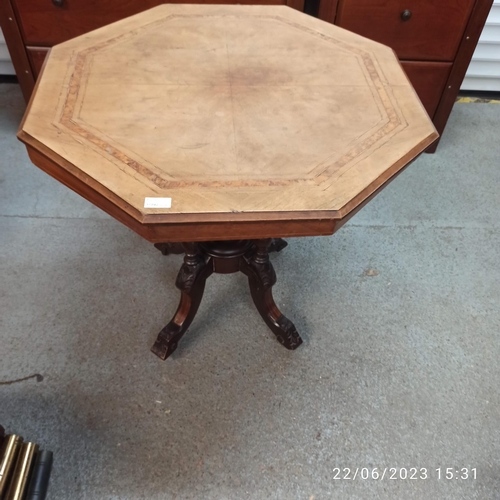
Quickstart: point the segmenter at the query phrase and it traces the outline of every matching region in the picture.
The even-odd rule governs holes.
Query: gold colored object
[[[5,500],[22,500],[25,495],[28,488],[30,475],[33,469],[36,454],[38,450],[38,445],[30,442],[22,444],[16,464],[14,472],[7,495],[5,496]]]
[[[9,435],[5,437],[0,454],[0,500],[7,490],[8,483],[14,469],[23,439],[22,437],[15,435]]]

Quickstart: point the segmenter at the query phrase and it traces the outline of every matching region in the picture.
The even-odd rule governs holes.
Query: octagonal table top
[[[151,241],[186,241],[256,237],[331,234],[342,220],[349,216],[437,138],[437,132],[402,69],[392,49],[284,6],[167,5],[160,6],[51,48],[18,136],[26,145],[34,163]]]

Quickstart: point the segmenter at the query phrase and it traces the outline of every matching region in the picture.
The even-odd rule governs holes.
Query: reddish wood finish
[[[304,0],[287,0],[283,2],[283,4],[300,11],[301,12],[305,11],[304,10]]]
[[[35,79],[37,78],[40,73],[44,63],[46,57],[50,49],[43,47],[27,47],[27,52]]]
[[[444,88],[453,63],[424,62],[408,61],[401,61],[402,65],[428,113],[431,118],[433,117],[442,95]]]
[[[177,0],[166,2],[159,0],[90,0],[62,0],[62,7],[57,7],[49,0],[14,0],[25,43],[29,45],[50,46],[60,43],[93,30],[164,3],[195,3],[200,4],[207,3],[230,4],[238,3],[243,4],[259,4],[266,5],[287,4],[286,0],[217,0],[213,2],[205,0],[200,0],[187,2]],[[301,10],[303,6],[303,0],[295,0],[292,6]]]
[[[327,1],[323,0],[323,1],[320,0],[318,14],[318,18],[331,23],[335,23],[339,0],[331,0]]]
[[[25,49],[17,20],[9,0],[0,0],[0,24],[11,58],[18,79],[25,99],[28,101],[34,88],[35,80]]]
[[[234,238],[262,238],[328,235],[333,234],[336,228],[336,221],[329,218],[304,221],[299,219],[280,221],[278,229],[276,222],[263,220],[250,221],[218,222],[206,223],[202,226],[188,223],[178,223],[165,225],[142,223],[138,220],[139,215],[132,216],[134,209],[109,192],[105,195],[99,192],[94,186],[93,180],[84,178],[81,173],[58,169],[50,159],[34,149],[27,147],[30,159],[47,173],[149,241],[154,243],[196,241],[225,240],[224,234],[230,234]],[[71,169],[70,165],[66,163],[67,169]],[[38,146],[43,149],[42,145]]]
[[[474,0],[363,0],[340,0],[335,24],[394,48],[399,57],[403,59],[446,61],[453,61],[474,4]],[[405,10],[410,10],[411,18],[405,21],[400,17]]]
[[[173,318],[160,332],[151,350],[155,354],[163,360],[169,357],[176,349],[180,340],[190,325],[196,314],[202,299],[205,287],[206,279],[214,272],[212,258],[202,252],[200,245],[195,243],[184,243],[185,254],[184,261],[178,274],[176,282],[177,287],[181,292],[181,297],[179,305]]]
[[[292,322],[285,316],[281,312],[274,301],[272,293],[272,288],[276,282],[276,275],[273,267],[269,259],[269,249],[272,239],[256,240],[253,243],[255,248],[246,253],[240,260],[239,264],[240,270],[248,277],[252,298],[257,309],[268,326],[276,336],[278,341],[288,349],[293,350],[302,344],[302,340]]]
[[[273,299],[272,288],[276,282],[276,275],[269,258],[269,251],[281,251],[282,245],[276,246],[273,239],[260,239],[252,241],[246,240],[201,243],[184,243],[185,258],[176,280],[176,286],[181,292],[181,299],[177,310],[173,318],[160,332],[151,350],[164,361],[177,349],[178,343],[195,317],[203,296],[206,280],[213,273],[229,274],[241,271],[248,277],[252,298],[257,309],[266,323],[276,336],[278,341],[288,349],[293,350],[303,343],[293,323],[281,313]]]

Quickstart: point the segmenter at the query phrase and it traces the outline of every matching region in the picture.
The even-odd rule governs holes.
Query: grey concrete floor
[[[294,321],[306,343],[291,353],[278,344],[252,305],[244,276],[211,276],[198,316],[173,357],[163,363],[148,351],[158,332],[177,307],[178,293],[173,285],[181,257],[165,257],[136,235],[34,167],[14,135],[25,106],[17,85],[0,85],[1,246],[0,424],[56,453],[49,499],[207,499],[500,499],[500,223],[500,140],[500,104],[457,104],[437,154],[423,156],[333,237],[291,239],[288,249],[272,257],[279,277],[275,292],[278,305]],[[389,469],[383,479],[336,479],[335,468],[385,469],[418,468],[418,479],[389,479]],[[438,468],[476,468],[477,479],[438,479]],[[39,373],[42,381],[6,382]]]

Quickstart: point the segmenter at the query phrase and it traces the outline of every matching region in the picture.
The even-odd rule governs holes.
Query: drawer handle
[[[410,10],[406,9],[401,14],[401,19],[404,21],[408,21],[412,16],[412,12]]]
[[[57,7],[62,7],[63,5],[64,0],[52,0],[52,3]]]

